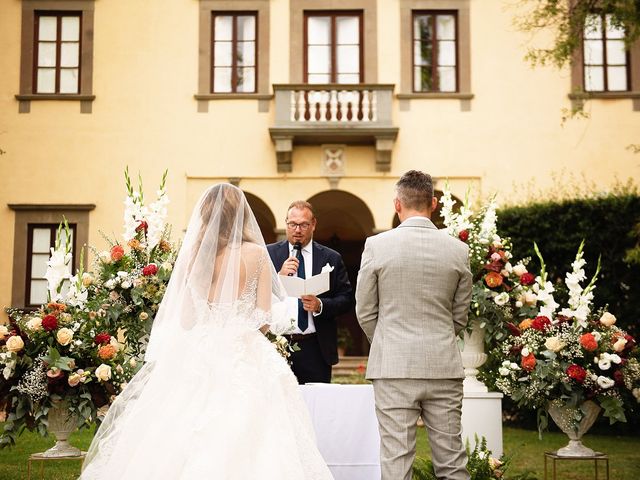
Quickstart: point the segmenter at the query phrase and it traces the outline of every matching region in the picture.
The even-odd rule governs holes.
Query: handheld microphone
[[[301,242],[295,242],[293,246],[293,249],[296,250],[301,253],[301,251],[302,247]],[[293,273],[291,273],[287,275],[289,276],[293,276]]]

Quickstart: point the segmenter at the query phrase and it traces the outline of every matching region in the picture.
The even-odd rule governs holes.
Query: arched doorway
[[[373,216],[365,203],[355,195],[341,190],[330,190],[315,195],[307,200],[313,205],[317,221],[317,226],[314,235],[315,240],[339,252],[342,256],[347,269],[350,281],[355,292],[356,281],[365,239],[372,234],[375,226]],[[339,333],[347,333],[347,338],[351,340],[347,346],[346,355],[360,356],[367,354],[369,346],[368,341],[359,326],[353,308],[351,312],[342,316],[338,319]]]
[[[434,190],[434,196],[438,199],[438,203],[436,209],[432,212],[431,219],[435,226],[440,229],[444,228],[444,221],[440,214],[442,206],[440,202],[443,192],[439,190]],[[456,202],[453,208],[454,212],[458,212],[462,206],[462,201],[456,197],[452,195],[452,199]],[[400,222],[397,214],[394,214],[392,224],[393,229],[398,226]]]
[[[266,244],[273,243],[278,239],[275,231],[276,223],[275,218],[271,210],[265,202],[255,195],[244,191],[245,196],[255,216]]]

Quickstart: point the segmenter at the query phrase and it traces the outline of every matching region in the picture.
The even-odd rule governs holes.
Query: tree
[[[551,64],[560,67],[571,61],[574,54],[581,48],[585,25],[588,25],[589,16],[596,12],[610,14],[613,26],[625,28],[627,47],[640,37],[640,0],[523,0],[524,4],[532,7],[528,12],[515,20],[519,28],[524,31],[533,33],[550,30],[556,33],[552,44],[549,48],[530,48],[526,57],[534,66]]]

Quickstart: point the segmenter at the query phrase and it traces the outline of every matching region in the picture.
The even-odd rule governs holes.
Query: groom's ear
[[[399,214],[401,210],[401,204],[398,198],[396,197],[393,202],[394,202],[394,206],[395,212]]]

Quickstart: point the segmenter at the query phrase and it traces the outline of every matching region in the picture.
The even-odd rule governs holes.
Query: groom
[[[429,217],[437,204],[430,175],[413,170],[404,174],[396,185],[395,210],[402,222],[397,228],[366,239],[356,290],[356,313],[360,324],[371,344],[366,377],[372,380],[381,440],[381,458],[382,480],[411,480],[416,444],[416,421],[421,416],[427,429],[435,473],[438,479],[468,480],[466,452],[461,439],[461,411],[464,375],[456,335],[467,325],[472,281],[469,265],[467,244],[435,228]]]
[[[305,201],[295,201],[289,206],[286,219],[286,231],[287,239],[267,246],[269,254],[276,270],[281,275],[297,275],[304,278],[319,274],[325,265],[329,264],[334,269],[330,274],[330,290],[317,296],[307,295],[298,300],[298,313],[297,324],[288,339],[299,346],[300,350],[292,353],[290,358],[293,371],[300,384],[309,383],[330,383],[332,366],[338,362],[337,347],[337,331],[336,316],[348,312],[353,305],[352,290],[343,261],[339,253],[314,241],[313,236],[316,225],[316,220],[311,204]]]

